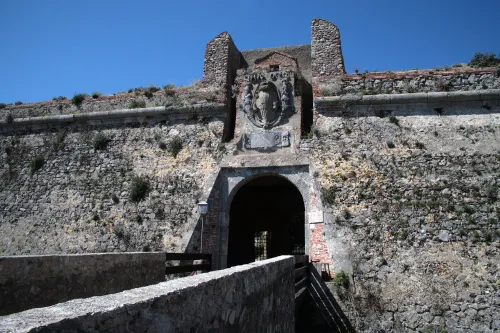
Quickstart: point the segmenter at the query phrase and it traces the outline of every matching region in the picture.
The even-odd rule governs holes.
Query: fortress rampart
[[[499,199],[500,151],[500,73],[498,67],[474,68],[464,65],[449,68],[372,73],[346,74],[339,29],[325,20],[313,20],[311,44],[240,52],[228,33],[220,34],[207,44],[203,79],[195,86],[154,91],[148,98],[140,91],[85,99],[78,108],[67,100],[8,106],[0,110],[0,251],[2,255],[150,251],[199,251],[202,221],[195,205],[202,199],[209,203],[209,212],[203,222],[203,251],[213,253],[215,269],[229,266],[240,244],[234,241],[235,219],[236,205],[248,205],[248,226],[251,214],[294,207],[283,192],[267,201],[248,193],[292,184],[302,198],[300,219],[303,241],[294,249],[308,253],[315,262],[329,263],[332,272],[346,272],[349,284],[330,284],[345,313],[359,332],[419,332],[444,330],[451,332],[495,332],[500,327],[498,286],[499,280],[500,203]],[[138,175],[148,182],[148,191],[139,201],[134,198]],[[258,217],[270,225],[280,218],[263,214]],[[130,109],[133,100],[145,102],[140,108]],[[266,183],[251,182],[264,177],[275,177]]]

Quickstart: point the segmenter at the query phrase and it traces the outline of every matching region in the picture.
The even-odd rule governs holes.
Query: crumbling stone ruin
[[[212,253],[216,270],[283,254],[308,254],[313,262],[328,264],[333,276],[345,276],[347,280],[330,284],[339,304],[358,332],[497,332],[500,328],[500,229],[499,225],[500,139],[500,67],[474,68],[467,65],[438,69],[346,74],[339,30],[334,24],[321,19],[312,20],[311,44],[241,51],[226,31],[207,43],[202,81],[190,87],[130,91],[109,96],[85,97],[78,104],[66,99],[19,105],[8,105],[0,110],[0,255],[151,251],[199,252],[202,220],[197,211],[197,202],[207,200],[210,209],[203,222],[203,252]]]

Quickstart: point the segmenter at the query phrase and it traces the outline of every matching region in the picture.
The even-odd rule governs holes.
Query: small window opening
[[[264,260],[268,258],[268,247],[269,235],[268,231],[259,231],[261,232],[256,232],[254,237],[255,257],[255,261],[257,261]]]
[[[279,71],[279,65],[270,65],[270,72],[275,72]]]

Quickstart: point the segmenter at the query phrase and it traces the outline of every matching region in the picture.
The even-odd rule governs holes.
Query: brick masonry
[[[310,245],[310,253],[311,261],[315,262],[326,263],[332,264],[332,256],[329,252],[327,246],[323,229],[323,223],[317,223],[319,224],[314,224],[314,228],[311,232]]]

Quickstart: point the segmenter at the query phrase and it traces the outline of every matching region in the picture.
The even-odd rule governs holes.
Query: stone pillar
[[[202,82],[204,86],[210,89],[215,89],[221,92],[221,98],[228,109],[228,114],[223,135],[223,140],[228,141],[233,138],[235,117],[235,103],[232,99],[232,93],[231,88],[234,82],[238,68],[239,68],[242,58],[241,54],[235,45],[229,33],[223,32],[211,40],[207,45],[204,58],[204,72]]]
[[[345,69],[341,46],[340,35],[338,28],[334,24],[322,19],[313,19],[312,24],[311,58],[312,76],[313,97],[328,96],[339,96],[342,92],[342,75],[345,74]],[[318,125],[316,117],[312,125]],[[314,111],[318,111],[314,102]]]
[[[345,73],[344,63],[341,46],[340,35],[338,28],[334,24],[322,19],[312,19],[312,26],[311,56],[312,66],[312,77],[336,76],[340,76]]]
[[[237,70],[239,66],[239,62],[241,55],[239,51],[236,47],[229,33],[223,32],[215,37],[207,44],[204,59],[204,64],[203,83],[206,85],[220,87],[226,87],[231,85]]]

